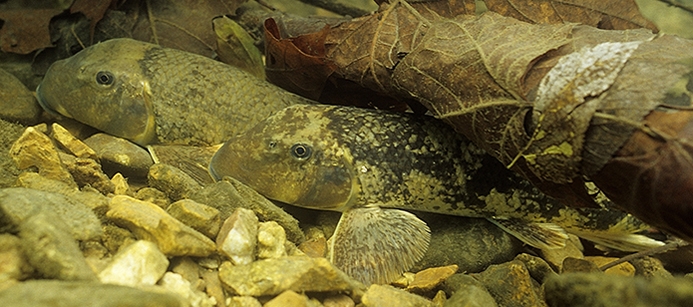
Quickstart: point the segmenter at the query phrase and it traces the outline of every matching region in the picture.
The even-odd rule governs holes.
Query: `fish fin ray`
[[[627,252],[636,252],[648,250],[660,246],[665,245],[665,242],[659,241],[641,234],[605,231],[591,231],[587,230],[583,231],[568,229],[568,232],[582,238],[596,243],[595,247],[603,250],[606,249],[612,249]]]
[[[542,249],[555,249],[564,247],[568,239],[568,235],[562,227],[552,223],[536,223],[523,221],[519,219],[504,219],[486,218],[491,222],[510,234],[514,236],[523,242],[531,246]]]
[[[398,277],[405,271],[409,269],[418,261],[422,259],[428,247],[430,240],[430,229],[425,223],[413,214],[402,210],[394,209],[382,209],[376,205],[345,210],[329,243],[329,259],[334,265],[352,277],[366,284],[381,283],[389,283]]]

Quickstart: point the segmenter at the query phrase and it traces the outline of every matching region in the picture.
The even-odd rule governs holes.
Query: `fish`
[[[49,68],[36,90],[39,103],[47,112],[70,118],[115,136],[127,139],[143,146],[154,144],[213,145],[222,143],[231,136],[248,129],[271,114],[293,104],[313,103],[311,100],[295,95],[237,68],[203,56],[127,38],[117,38],[98,43],[83,49],[71,57],[54,62]]]
[[[217,180],[230,176],[249,186],[267,198],[292,205],[314,209],[340,211],[342,215],[329,243],[329,259],[339,268],[365,284],[388,283],[396,278],[422,258],[429,245],[431,229],[412,212],[420,211],[487,219],[525,243],[537,248],[550,249],[564,246],[569,232],[607,247],[627,251],[643,250],[665,244],[638,233],[651,227],[629,214],[610,208],[575,208],[566,206],[542,193],[529,182],[513,172],[447,125],[431,116],[338,106],[316,105],[295,105],[281,110],[247,131],[228,139],[213,156],[209,166],[210,175]]]

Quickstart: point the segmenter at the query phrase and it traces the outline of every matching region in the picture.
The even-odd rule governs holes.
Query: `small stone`
[[[117,253],[109,264],[98,275],[100,281],[104,283],[116,284],[135,287],[146,285],[154,285],[165,273],[169,263],[166,257],[158,248],[154,243],[148,241],[140,240],[128,246]]]
[[[446,279],[456,273],[458,269],[458,265],[447,265],[449,266],[429,268],[416,273],[413,281],[408,285],[406,290],[413,292],[420,293],[426,292],[431,290],[436,287],[440,284]]]
[[[171,202],[167,195],[163,192],[157,189],[150,187],[143,187],[136,192],[134,197],[140,200],[152,203],[163,209],[169,208]]]
[[[445,303],[447,300],[447,296],[445,292],[441,290],[438,290],[438,291],[431,301],[433,306],[438,307],[443,307]]]
[[[141,201],[127,196],[119,195],[111,198],[110,209],[107,213],[107,217],[120,226],[129,229],[140,239],[155,242],[161,251],[168,256],[198,256],[203,257],[211,254],[216,250],[216,246],[210,239],[167,214],[163,209],[151,203]]]
[[[354,307],[355,303],[353,299],[352,300],[349,296],[342,294],[338,294],[336,295],[328,296],[328,297],[324,299],[322,303],[324,307]]]
[[[265,303],[263,307],[283,307],[287,306],[298,307],[318,307],[322,306],[317,300],[311,299],[304,295],[295,292],[290,290],[287,290],[282,293],[266,303]]]
[[[12,187],[16,185],[17,176],[22,173],[17,166],[10,154],[10,148],[21,135],[25,131],[26,127],[12,122],[8,122],[0,119],[0,165],[3,165],[0,168],[0,188],[8,187]]]
[[[629,262],[634,266],[636,271],[634,275],[641,276],[648,278],[653,277],[660,277],[665,278],[674,277],[671,273],[664,268],[662,261],[656,258],[650,257],[643,257],[645,258],[635,259]]]
[[[31,91],[27,89],[23,83],[13,75],[0,68],[0,118],[7,121],[14,122],[19,122],[25,125],[33,125],[38,123],[40,115],[42,111],[35,97]]]
[[[61,181],[71,185],[76,186],[72,176],[63,164],[60,159],[59,153],[48,136],[33,127],[28,127],[20,137],[14,143],[10,149],[10,154],[17,165],[18,169],[26,169],[30,167],[36,167],[40,175],[50,179]]]
[[[405,288],[409,286],[414,280],[416,274],[411,272],[404,272],[401,276],[389,284],[391,285],[400,288]]]
[[[171,204],[166,211],[172,216],[187,225],[211,238],[215,238],[217,235],[221,226],[220,214],[218,210],[212,207],[198,203],[189,199],[182,199]]]
[[[659,306],[677,307],[690,306],[693,301],[693,281],[683,278],[655,278],[647,279],[640,277],[630,277],[615,275],[580,273],[568,273],[554,276],[548,279],[545,285],[545,291],[546,301],[549,306],[576,307],[608,306],[613,307],[636,307]]]
[[[444,282],[443,288],[452,295],[445,302],[444,306],[449,307],[465,306],[466,307],[494,307],[498,306],[495,300],[482,284],[471,276],[464,274],[455,274]]]
[[[121,173],[117,173],[110,179],[113,184],[114,188],[113,194],[118,195],[123,195],[134,196],[134,194],[131,190],[127,180]]]
[[[432,302],[422,297],[393,287],[388,285],[381,285],[373,284],[368,289],[362,298],[362,304],[367,307],[393,306],[404,307],[431,307],[433,306]]]
[[[88,158],[75,158],[74,156],[66,154],[61,154],[61,160],[71,174],[78,186],[82,187],[88,185],[94,188],[104,195],[107,195],[114,192],[115,188],[114,184],[110,180],[108,176],[101,170],[101,165],[95,160]]]
[[[216,305],[216,300],[207,296],[206,294],[198,290],[193,290],[189,281],[185,280],[181,275],[167,271],[159,283],[160,286],[184,298],[189,303],[191,307],[212,307]]]
[[[69,228],[54,212],[48,210],[37,212],[25,219],[19,226],[19,236],[22,241],[22,247],[29,262],[43,277],[52,279],[96,281],[96,276],[87,263],[77,243],[70,232]]]
[[[299,225],[298,220],[281,209],[249,187],[230,177],[227,177],[223,180],[209,185],[191,196],[190,198],[200,203],[217,208],[220,212],[222,221],[233,213],[235,209],[241,207],[253,210],[261,221],[275,221],[284,228],[287,238],[293,242],[299,244],[305,240],[305,236]]]
[[[55,218],[59,223],[63,223],[67,228],[74,239],[84,241],[98,239],[101,234],[101,223],[93,212],[84,204],[61,194],[25,188],[8,188],[0,190],[0,216],[3,216],[8,231],[15,230],[23,224],[28,218],[41,212],[46,212]]]
[[[327,249],[327,242],[324,236],[320,237],[308,239],[302,242],[298,247],[304,254],[310,257],[325,257]]]
[[[482,273],[474,274],[476,278],[480,281],[492,296],[498,305],[506,307],[535,306],[546,306],[539,293],[538,285],[531,277],[524,263],[517,260],[512,261],[497,265],[492,265]]]
[[[285,257],[259,260],[246,265],[235,266],[227,262],[223,263],[219,269],[219,277],[226,289],[233,294],[254,296],[275,295],[287,290],[298,292],[328,292],[347,291],[359,293],[363,290],[364,286],[351,278],[335,267],[324,258],[313,258],[302,256],[289,256]]]
[[[561,273],[579,272],[583,272],[588,273],[588,272],[597,273],[601,273],[598,266],[594,263],[584,259],[580,259],[571,257],[568,257],[563,260],[562,269]]]
[[[26,259],[23,252],[20,239],[14,235],[6,234],[0,234],[0,285],[11,280],[22,280],[27,278],[33,272],[33,268],[29,264]]]
[[[154,163],[147,150],[127,140],[103,133],[97,133],[84,140],[84,143],[93,149],[101,162],[104,172],[108,174],[120,173],[129,178],[146,178],[150,168]]]
[[[0,292],[0,301],[4,306],[21,307],[48,306],[75,307],[88,306],[111,307],[148,307],[152,306],[165,307],[183,307],[188,305],[179,297],[171,293],[148,291],[130,287],[124,286],[91,282],[71,282],[51,280],[33,280],[20,283]]]
[[[202,186],[196,181],[188,175],[176,167],[167,164],[157,163],[151,166],[147,177],[149,185],[163,192],[171,199],[175,201],[186,198],[190,198],[190,195],[202,189]]]
[[[204,282],[206,294],[210,297],[213,297],[219,303],[217,304],[222,306],[226,299],[224,291],[220,280],[218,276],[218,271],[214,270],[202,270],[201,274]]]
[[[623,262],[619,264],[604,271],[605,274],[619,275],[626,276],[634,276],[636,271],[634,266],[628,262]],[[595,264],[598,268],[610,263],[619,259],[615,257],[591,256],[586,256],[585,260],[589,261]]]
[[[287,254],[285,246],[286,242],[286,234],[283,228],[277,223],[273,221],[263,222],[259,223],[257,239],[258,237],[258,258],[262,259],[273,258],[277,258],[288,255]]]
[[[86,206],[99,217],[103,217],[108,210],[109,198],[98,192],[85,189],[80,190],[74,185],[70,185],[60,181],[50,179],[43,177],[36,173],[26,172],[18,176],[18,185],[22,187],[61,194],[67,197],[68,199],[76,201]]]
[[[263,307],[261,303],[255,298],[251,296],[234,296],[228,299],[227,307]]]
[[[253,211],[245,208],[238,208],[234,213],[225,220],[216,239],[218,250],[228,257],[235,265],[249,264],[255,260],[255,250],[257,245],[258,219]]]
[[[115,254],[119,251],[121,247],[125,247],[136,242],[137,240],[133,233],[126,229],[117,226],[110,223],[105,223],[102,227],[103,231],[103,235],[102,240],[104,246],[111,254]]]
[[[98,158],[95,151],[83,142],[75,137],[68,131],[64,127],[57,123],[53,123],[51,126],[51,137],[59,143],[64,148],[71,154],[79,158],[88,158],[93,160],[97,160]]]
[[[583,247],[578,237],[572,234],[569,234],[569,240],[566,241],[566,246],[562,248],[552,249],[545,249],[541,250],[541,254],[543,259],[548,263],[557,271],[562,271],[562,266],[564,259],[570,257],[580,259],[584,258],[583,252]]]
[[[192,284],[194,284],[198,282],[200,278],[200,273],[201,267],[196,263],[189,257],[178,257],[171,260],[170,271],[179,274],[188,281]]]
[[[542,283],[550,276],[556,275],[556,273],[547,262],[543,259],[539,257],[530,255],[525,253],[522,253],[515,257],[515,259],[523,262],[527,268],[532,278]]]

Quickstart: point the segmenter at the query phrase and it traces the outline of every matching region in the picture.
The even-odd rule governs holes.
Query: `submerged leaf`
[[[265,79],[265,71],[261,53],[254,44],[254,40],[250,36],[243,28],[234,21],[226,16],[221,16],[212,19],[213,28],[217,38],[217,52],[218,56],[221,61],[230,65],[238,67],[256,76],[261,79]]]

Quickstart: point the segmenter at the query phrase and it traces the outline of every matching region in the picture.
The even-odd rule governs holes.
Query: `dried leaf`
[[[515,18],[522,21],[538,24],[557,24],[569,22],[580,23],[608,30],[620,30],[640,28],[646,28],[657,31],[657,27],[641,15],[635,0],[617,1],[585,0],[485,0],[488,9],[502,15]]]
[[[221,61],[230,65],[238,67],[256,76],[261,79],[265,79],[265,71],[261,53],[254,44],[254,40],[250,36],[243,28],[234,21],[226,16],[220,16],[212,20],[214,31],[217,37],[217,50],[218,56]]]
[[[14,10],[0,11],[0,27],[0,49],[4,52],[9,52],[21,54],[27,54],[39,49],[50,47],[52,46],[49,30],[49,25],[51,18],[63,12],[63,9],[18,9]]]

